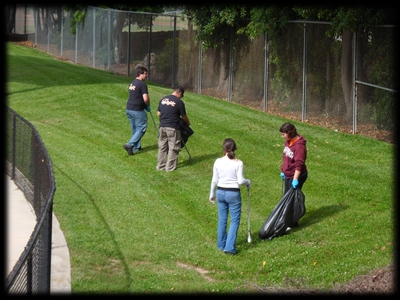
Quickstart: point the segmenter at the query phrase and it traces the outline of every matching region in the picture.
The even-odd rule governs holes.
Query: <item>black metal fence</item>
[[[330,26],[329,22],[290,21],[287,27],[277,35],[262,35],[252,41],[244,36],[239,36],[232,30],[230,42],[213,49],[204,49],[202,43],[196,40],[196,27],[188,20],[183,20],[177,13],[157,14],[123,11],[88,6],[85,21],[77,24],[74,33],[71,27],[72,12],[63,10],[61,6],[39,5],[18,6],[16,20],[16,33],[25,34],[28,40],[37,48],[72,62],[122,75],[132,76],[135,66],[142,64],[148,68],[148,81],[171,87],[178,85],[184,86],[186,90],[241,104],[270,113],[352,134],[358,133],[389,142],[394,142],[395,123],[394,108],[398,97],[397,48],[398,27],[394,25],[369,28],[360,27],[356,32],[347,32],[335,37],[328,37],[326,33]]]
[[[25,197],[33,207],[36,217],[36,224],[32,234],[23,252],[11,271],[6,277],[5,288],[6,293],[12,295],[25,295],[50,294],[52,231],[52,211],[53,199],[55,191],[55,183],[51,161],[46,149],[35,127],[13,110],[7,107],[6,124],[6,155],[5,153],[6,172],[20,189],[24,193]]]

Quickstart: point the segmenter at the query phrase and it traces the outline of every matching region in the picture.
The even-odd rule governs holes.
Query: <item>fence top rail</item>
[[[121,10],[109,8],[103,8],[91,6],[88,6],[88,8],[96,9],[100,9],[109,11],[118,12],[132,13],[143,14],[161,16],[169,16],[173,17],[181,15],[176,13],[177,12],[171,13],[167,13],[169,12],[163,13],[155,13],[147,12],[135,11]]]
[[[315,24],[321,24],[330,25],[331,23],[332,22],[323,21],[319,21],[301,20],[290,20],[289,23],[298,23]],[[399,26],[397,25],[391,25],[387,24],[389,25],[374,25],[374,27],[392,28],[396,28]]]

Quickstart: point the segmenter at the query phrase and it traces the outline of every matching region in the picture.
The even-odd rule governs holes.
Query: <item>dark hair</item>
[[[182,93],[182,97],[184,97],[184,91],[185,91],[183,87],[182,86],[178,86],[174,88],[174,92],[179,93],[177,94]]]
[[[289,139],[291,139],[298,135],[296,128],[293,124],[287,122],[282,125],[279,130],[281,133],[285,133],[287,134]]]
[[[142,66],[138,66],[135,70],[135,76],[138,77],[142,74],[148,71],[146,67]]]
[[[237,147],[235,141],[231,138],[226,138],[223,142],[222,146],[223,146],[224,151],[227,153],[228,157],[228,158],[232,159],[235,158],[235,153],[233,152],[237,150]]]

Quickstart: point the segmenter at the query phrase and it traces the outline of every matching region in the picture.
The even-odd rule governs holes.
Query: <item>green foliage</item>
[[[193,5],[186,5],[183,12],[186,18],[191,19],[197,30],[196,36],[196,40],[202,42],[205,48],[215,48],[225,44],[229,44],[232,33],[236,33],[238,29],[248,23],[248,7],[244,5],[233,5],[229,6],[216,4],[214,5],[203,6]]]
[[[88,6],[85,4],[67,4],[62,6],[66,11],[72,14],[70,25],[72,34],[75,35],[77,26],[80,24],[83,26],[87,14]],[[137,12],[163,13],[163,5],[154,4],[150,6],[146,5],[132,5],[116,4],[114,5],[99,5],[97,7],[106,9],[108,8],[128,11]],[[145,29],[149,27],[148,15],[144,14],[133,14],[134,19],[132,23],[137,23],[139,27]]]
[[[317,20],[331,22],[330,27],[326,34],[331,37],[337,36],[341,36],[341,32],[344,30],[357,31],[358,26],[362,25],[369,28],[377,25],[390,24],[395,24],[396,20],[396,14],[397,8],[395,7],[386,6],[378,7],[374,5],[370,6],[366,5],[349,5],[343,6],[329,5],[313,6],[294,6],[293,9],[300,17],[306,20]]]
[[[377,128],[386,130],[394,132],[397,130],[395,122],[392,120],[396,120],[395,99],[396,101],[394,93],[390,93],[380,90],[376,89],[374,92],[374,96],[377,100],[374,108],[374,112],[373,119]]]
[[[364,27],[362,31],[363,34],[359,34],[359,39],[365,39],[366,49],[363,53],[365,53],[362,59],[365,63],[362,67],[366,70],[367,81],[377,85],[387,87],[396,90],[398,79],[398,71],[394,66],[396,65],[397,57],[394,53],[396,52],[396,44],[394,31],[383,28],[379,28],[375,31],[371,31]],[[395,120],[395,102],[397,97],[397,93],[378,89],[374,89],[372,95],[365,100],[373,107],[371,115],[376,128],[385,130],[394,131],[395,127],[393,120]]]
[[[165,41],[165,45],[163,49],[157,57],[157,74],[162,76],[165,80],[171,76],[171,63],[173,56],[173,50],[174,52],[173,45],[173,39],[168,39]],[[174,74],[176,74],[177,70],[178,62],[177,64],[178,54],[176,50],[175,53],[175,58]],[[175,46],[177,50],[179,47],[179,38],[175,38]]]
[[[95,51],[95,56],[98,62],[103,65],[108,65],[108,63],[112,64],[115,60],[115,53],[114,51],[110,51],[108,46],[106,45],[104,45],[104,46]]]
[[[330,5],[260,5],[254,6],[233,4],[229,6],[216,4],[206,6],[190,5],[185,6],[184,14],[191,19],[198,29],[198,39],[205,43],[205,46],[215,47],[227,41],[226,39],[230,34],[230,30],[233,26],[237,34],[246,34],[249,38],[253,39],[264,33],[275,35],[280,33],[283,28],[285,28],[290,20],[295,20],[324,21],[331,22],[331,25],[327,31],[327,35],[332,37],[336,36],[340,36],[343,30],[349,30],[356,31],[359,25],[370,27],[377,25],[397,23],[397,8],[393,6],[386,6],[380,7],[364,5],[350,5],[346,6]]]
[[[279,34],[287,25],[289,20],[296,18],[290,6],[284,6],[272,5],[270,6],[256,6],[250,9],[250,17],[251,21],[247,25],[247,26],[240,29],[239,32],[246,33],[252,40],[262,34],[267,33],[272,36]]]
[[[87,11],[87,6],[78,4],[76,5],[64,5],[63,8],[67,11],[71,13],[72,15],[70,23],[70,28],[71,34],[75,35],[76,33],[77,26],[80,24],[84,24],[85,19]]]
[[[60,61],[37,49],[7,44],[7,105],[19,113],[36,127],[51,157],[57,189],[54,198],[53,208],[67,241],[71,262],[72,293],[126,294],[199,293],[221,294],[240,292],[263,292],[263,287],[285,287],[287,281],[298,282],[300,286],[328,290],[335,284],[344,283],[371,270],[385,266],[394,260],[394,175],[393,171],[394,145],[356,135],[350,135],[296,121],[292,121],[307,140],[309,177],[303,189],[306,196],[307,213],[300,221],[300,227],[272,241],[262,241],[256,235],[281,196],[281,181],[279,175],[283,141],[278,130],[280,125],[288,120],[240,105],[187,91],[184,98],[194,134],[189,140],[187,146],[193,159],[192,165],[185,150],[179,154],[178,169],[170,173],[156,171],[157,151],[157,136],[151,120],[142,141],[143,150],[134,156],[128,156],[122,146],[130,137],[129,123],[125,114],[127,87],[131,78]],[[236,256],[223,255],[216,246],[217,208],[208,201],[213,162],[222,155],[221,142],[227,137],[233,137],[238,145],[237,157],[244,161],[246,177],[251,179],[251,221],[252,243],[247,242],[247,218],[243,217],[239,230]],[[156,101],[169,93],[171,89],[148,83],[154,116]],[[247,215],[247,208],[243,206],[242,214]],[[243,189],[243,202],[248,201]]]
[[[271,84],[271,89],[273,93],[273,97],[277,103],[293,99],[301,99],[301,94],[298,93],[301,91],[302,75],[303,66],[302,63],[302,26],[299,24],[292,25],[282,29],[280,35],[274,35],[268,40],[269,58],[274,70],[273,75],[273,81]],[[289,39],[292,43],[286,43]],[[290,68],[286,67],[290,64]]]

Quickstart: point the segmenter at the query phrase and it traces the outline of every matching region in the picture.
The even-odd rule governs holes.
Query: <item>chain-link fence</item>
[[[5,157],[6,165],[6,174],[11,178],[24,194],[26,199],[33,207],[36,217],[36,224],[31,236],[23,252],[11,271],[6,277],[5,288],[6,293],[12,295],[23,295],[46,294],[50,293],[51,260],[52,228],[52,212],[53,198],[55,191],[55,184],[52,165],[46,149],[35,127],[22,117],[10,108],[7,108],[6,127],[6,153]]]
[[[232,30],[231,43],[214,49],[203,49],[201,42],[195,40],[196,30],[189,20],[183,21],[177,14],[157,14],[121,11],[92,7],[88,7],[84,23],[77,24],[75,33],[71,31],[71,15],[59,7],[28,5],[19,8],[16,22],[23,25],[16,26],[36,47],[72,62],[122,75],[132,76],[134,68],[140,64],[149,68],[148,81],[171,87],[181,84],[188,91],[207,95],[252,107],[269,113],[275,114],[348,133],[358,133],[389,142],[394,142],[395,123],[393,114],[397,97],[396,48],[397,26],[389,26],[369,28],[360,27],[357,33],[345,32],[340,37],[329,37],[325,34],[331,24],[324,22],[293,21],[278,35],[264,35],[251,41],[246,36],[237,36]]]

